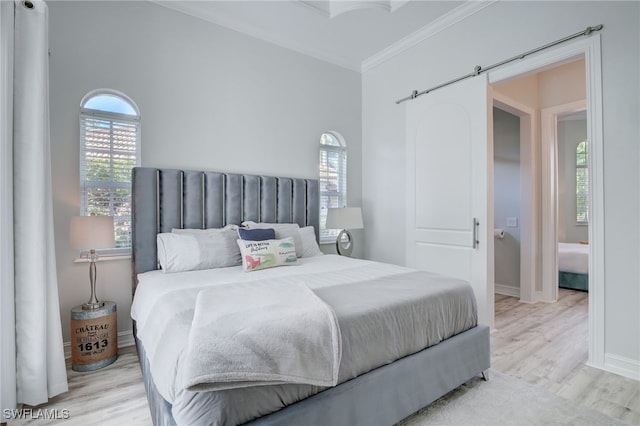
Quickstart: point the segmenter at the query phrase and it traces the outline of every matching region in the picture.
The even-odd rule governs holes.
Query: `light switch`
[[[516,217],[507,217],[507,227],[513,228],[517,228],[518,226],[518,218]]]

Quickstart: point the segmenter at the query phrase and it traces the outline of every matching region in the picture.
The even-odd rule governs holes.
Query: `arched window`
[[[124,94],[111,90],[100,89],[90,92],[82,99],[80,111],[80,165],[81,215],[105,215],[114,217],[116,248],[120,251],[128,251],[131,246],[131,168],[140,165],[140,113],[134,102]]]
[[[583,141],[577,144],[576,151],[576,221],[579,223],[588,223],[589,214],[588,209],[588,146],[587,141]]]
[[[326,221],[328,208],[333,208],[346,207],[347,203],[347,148],[343,137],[338,132],[324,132],[320,138],[319,184],[320,186],[320,239],[321,243],[335,242],[337,236],[340,230],[326,229]]]

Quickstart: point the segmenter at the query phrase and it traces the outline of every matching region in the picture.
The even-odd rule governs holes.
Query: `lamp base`
[[[82,305],[82,310],[93,310],[102,308],[105,304],[97,299],[95,291],[96,285],[96,278],[97,274],[96,269],[96,260],[99,258],[94,249],[90,249],[90,259],[89,272],[91,293],[90,297],[88,301]]]
[[[351,233],[347,230],[342,230],[338,235],[336,241],[336,250],[339,255],[350,257],[353,250],[353,239]]]
[[[85,310],[90,310],[99,309],[105,306],[105,303],[103,302],[98,302],[94,303],[86,303],[82,305],[82,309]]]

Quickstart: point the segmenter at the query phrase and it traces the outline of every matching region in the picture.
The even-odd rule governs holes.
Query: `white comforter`
[[[560,242],[558,245],[558,267],[559,271],[581,274],[588,274],[589,266],[589,246],[585,244],[565,243]]]

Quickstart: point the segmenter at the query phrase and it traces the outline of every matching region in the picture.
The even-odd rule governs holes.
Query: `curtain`
[[[14,3],[0,1],[0,343],[0,409],[16,409],[15,348],[14,277],[13,234],[13,181],[12,168],[13,161],[12,146],[13,138],[12,127],[13,119],[12,115],[13,105],[13,39]]]
[[[55,262],[49,131],[48,42],[48,7],[42,0],[14,1],[14,20],[13,153],[14,259],[16,374],[17,402],[32,405],[44,403],[51,397],[66,391],[67,387]]]

